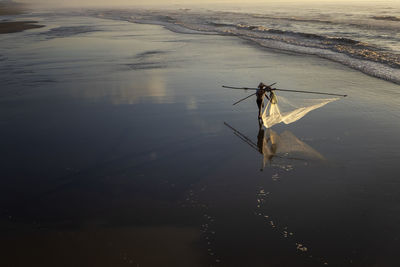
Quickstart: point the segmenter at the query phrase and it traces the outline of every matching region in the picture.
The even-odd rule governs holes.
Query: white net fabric
[[[270,128],[274,125],[282,122],[286,124],[292,123],[300,119],[304,116],[311,111],[321,107],[331,102],[338,100],[340,98],[314,99],[298,99],[291,101],[281,96],[277,97],[278,101],[274,104],[269,101],[265,107],[262,113],[262,117],[263,123],[266,128]]]

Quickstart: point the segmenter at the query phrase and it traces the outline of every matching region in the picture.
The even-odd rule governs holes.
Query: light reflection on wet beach
[[[104,87],[103,83],[93,83],[83,90],[79,88],[72,90],[73,95],[71,96],[78,98],[85,98],[91,101],[100,101],[106,99],[114,105],[133,105],[142,102],[152,102],[156,104],[170,103],[174,103],[173,95],[167,95],[166,91],[165,80],[161,73],[153,73],[150,71],[130,83],[132,84],[120,83],[114,84],[110,82],[108,87]]]

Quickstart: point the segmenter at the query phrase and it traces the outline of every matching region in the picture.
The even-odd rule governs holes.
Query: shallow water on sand
[[[0,78],[4,84],[0,90],[1,155],[0,208],[2,266],[123,266],[127,265],[146,266],[319,266],[327,264],[335,266],[397,266],[400,234],[400,207],[399,158],[400,110],[399,86],[367,76],[343,66],[317,58],[264,50],[232,37],[179,34],[155,26],[80,17],[39,16],[34,19],[47,27],[17,34],[0,36]],[[272,158],[261,172],[263,157],[235,135],[226,122],[256,143],[259,132],[254,98],[233,107],[233,102],[251,93],[224,89],[220,85],[255,86],[260,82],[279,82],[280,88],[343,93],[349,96],[310,113],[298,122],[272,128],[276,133],[302,142],[322,156],[323,160]]]

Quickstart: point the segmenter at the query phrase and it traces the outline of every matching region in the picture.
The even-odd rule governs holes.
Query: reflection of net
[[[331,102],[338,100],[340,98],[318,99],[297,99],[295,102],[296,104],[283,97],[279,97],[279,103],[273,104],[269,102],[264,109],[262,116],[263,123],[266,128],[269,128],[276,124],[283,122],[283,123],[288,124],[292,123],[300,119],[304,116],[311,111],[321,107]]]
[[[273,130],[269,129],[264,137],[263,142],[263,148],[262,152],[263,156],[263,167],[275,156],[282,158],[302,160],[324,160],[324,158],[321,154],[311,147],[297,138],[294,134],[288,131],[285,131],[279,135]]]

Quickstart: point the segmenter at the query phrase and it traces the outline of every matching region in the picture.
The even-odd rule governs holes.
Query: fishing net
[[[304,116],[311,111],[321,107],[331,102],[338,100],[340,98],[336,98],[314,99],[310,98],[306,99],[302,98],[294,99],[290,101],[286,98],[281,96],[277,97],[275,93],[271,101],[268,101],[268,103],[265,107],[262,113],[262,119],[263,123],[266,128],[270,128],[274,125],[282,122],[286,124],[292,123],[300,119]]]

